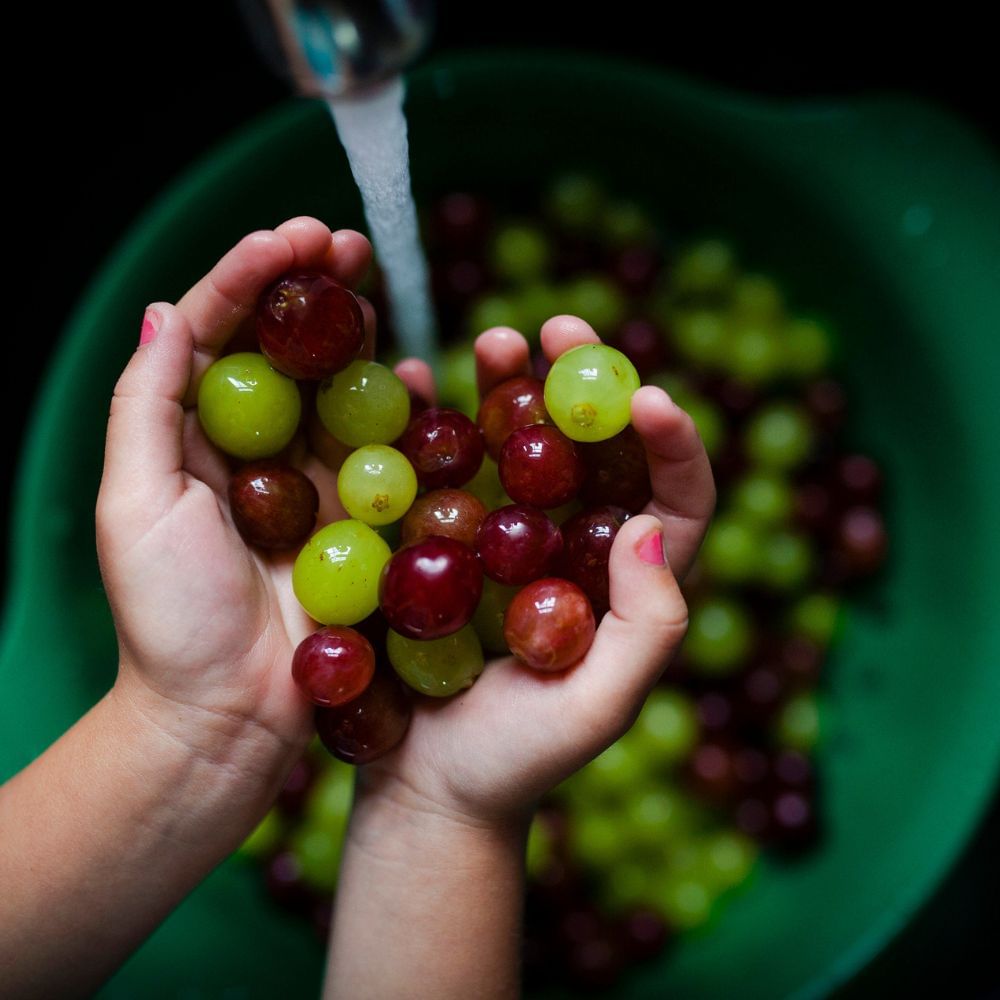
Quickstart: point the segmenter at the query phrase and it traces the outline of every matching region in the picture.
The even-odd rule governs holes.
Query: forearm
[[[433,997],[437,1000],[466,1000],[469,996],[511,999],[519,995],[521,927],[527,818],[506,824],[476,824],[417,807],[407,799],[359,790],[344,852],[335,906],[324,1000],[371,1000]]]
[[[0,789],[0,966],[4,971],[4,993],[13,997],[88,995],[123,962],[190,890],[241,841],[266,808],[280,782],[285,765],[267,742],[272,737],[232,718],[197,718],[192,709],[155,707],[162,717],[151,718],[152,707],[118,687],[110,692],[40,757]]]

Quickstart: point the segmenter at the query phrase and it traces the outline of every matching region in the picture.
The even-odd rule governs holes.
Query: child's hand
[[[303,218],[246,237],[176,304],[150,305],[145,318],[142,343],[119,380],[111,408],[103,479],[97,506],[98,552],[119,638],[121,665],[115,691],[173,738],[266,787],[278,782],[305,746],[311,733],[312,709],[291,680],[290,665],[296,644],[315,627],[299,606],[290,587],[295,552],[272,555],[248,548],[233,526],[226,494],[229,472],[225,459],[209,444],[199,425],[195,404],[199,379],[233,336],[252,324],[256,299],[266,285],[291,268],[317,268],[353,288],[370,263],[369,241],[351,230],[334,233],[315,219]],[[299,441],[301,465],[321,490],[320,525],[344,516],[336,502],[335,473],[307,453]],[[368,354],[374,350],[372,312],[365,303]]]
[[[536,673],[510,657],[493,660],[470,689],[444,701],[420,698],[408,734],[397,750],[360,770],[363,795],[392,798],[398,804],[481,824],[522,817],[539,797],[608,746],[632,724],[647,694],[686,633],[687,609],[678,585],[694,558],[714,508],[715,492],[710,465],[692,420],[657,387],[643,387],[632,398],[632,423],[645,442],[654,496],[642,514],[627,521],[615,539],[610,562],[610,612],[601,620],[593,645],[584,660],[561,675]],[[480,391],[484,394],[504,379],[529,372],[527,342],[513,330],[498,328],[480,335],[476,347]],[[550,361],[578,344],[599,341],[591,326],[572,316],[551,318],[542,328],[542,346]],[[426,373],[402,367],[401,372],[424,395],[430,390]]]

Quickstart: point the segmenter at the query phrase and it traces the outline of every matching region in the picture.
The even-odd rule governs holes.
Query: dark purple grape
[[[457,488],[469,481],[479,469],[484,455],[484,443],[478,426],[458,410],[435,407],[425,410],[414,417],[395,445],[413,465],[419,484],[428,489]]]
[[[228,489],[230,507],[236,528],[247,543],[268,550],[281,550],[299,547],[311,534],[315,526],[319,497],[315,486],[305,474],[291,466],[273,461],[263,461],[244,466],[231,476]]]
[[[563,551],[561,563],[561,574],[581,587],[592,603],[596,615],[601,615],[610,608],[609,589],[609,561],[612,545],[620,527],[630,516],[628,511],[621,507],[605,506],[577,513],[562,525]]]
[[[542,510],[522,503],[499,508],[486,516],[479,530],[476,545],[486,575],[500,583],[511,586],[520,586],[550,574],[563,548],[563,542],[560,530]]]
[[[631,514],[639,513],[652,498],[646,453],[641,438],[632,426],[628,425],[620,433],[605,441],[579,444],[579,451],[587,471],[580,497],[586,507],[614,506],[623,508]]]
[[[555,427],[541,423],[518,428],[508,436],[501,450],[498,466],[500,480],[507,494],[516,502],[549,509],[565,505],[578,494],[584,479],[585,469],[576,444]]]

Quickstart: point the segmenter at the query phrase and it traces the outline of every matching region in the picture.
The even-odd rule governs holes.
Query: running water
[[[415,206],[411,191],[406,120],[403,113],[404,84],[400,76],[372,93],[328,103],[362,198],[365,214],[379,264],[384,274],[391,318],[403,355],[423,358],[433,365],[436,360],[436,342],[427,264],[419,236]]]

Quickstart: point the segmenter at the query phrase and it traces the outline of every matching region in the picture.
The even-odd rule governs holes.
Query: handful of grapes
[[[593,641],[597,620],[608,608],[608,562],[613,539],[626,519],[647,504],[650,488],[644,448],[629,423],[631,397],[641,382],[635,367],[622,352],[602,344],[583,344],[559,356],[544,380],[521,375],[499,384],[483,399],[476,423],[456,409],[426,406],[389,367],[360,357],[364,344],[364,317],[356,296],[321,272],[283,275],[258,300],[256,322],[261,353],[243,352],[220,358],[206,373],[198,392],[199,419],[209,439],[230,457],[247,462],[230,478],[229,499],[235,525],[247,543],[270,551],[301,548],[293,567],[293,591],[304,609],[321,627],[299,644],[290,669],[301,692],[316,705],[317,734],[332,754],[350,763],[364,764],[391,750],[407,733],[412,703],[399,681],[423,695],[446,698],[470,686],[484,669],[484,653],[512,653],[530,669],[559,673],[581,660]],[[312,480],[283,458],[303,419],[303,396],[297,381],[315,383],[315,410],[322,427],[349,451],[339,467],[336,492],[347,517],[314,530],[320,497]],[[397,525],[400,546],[389,547]]]

